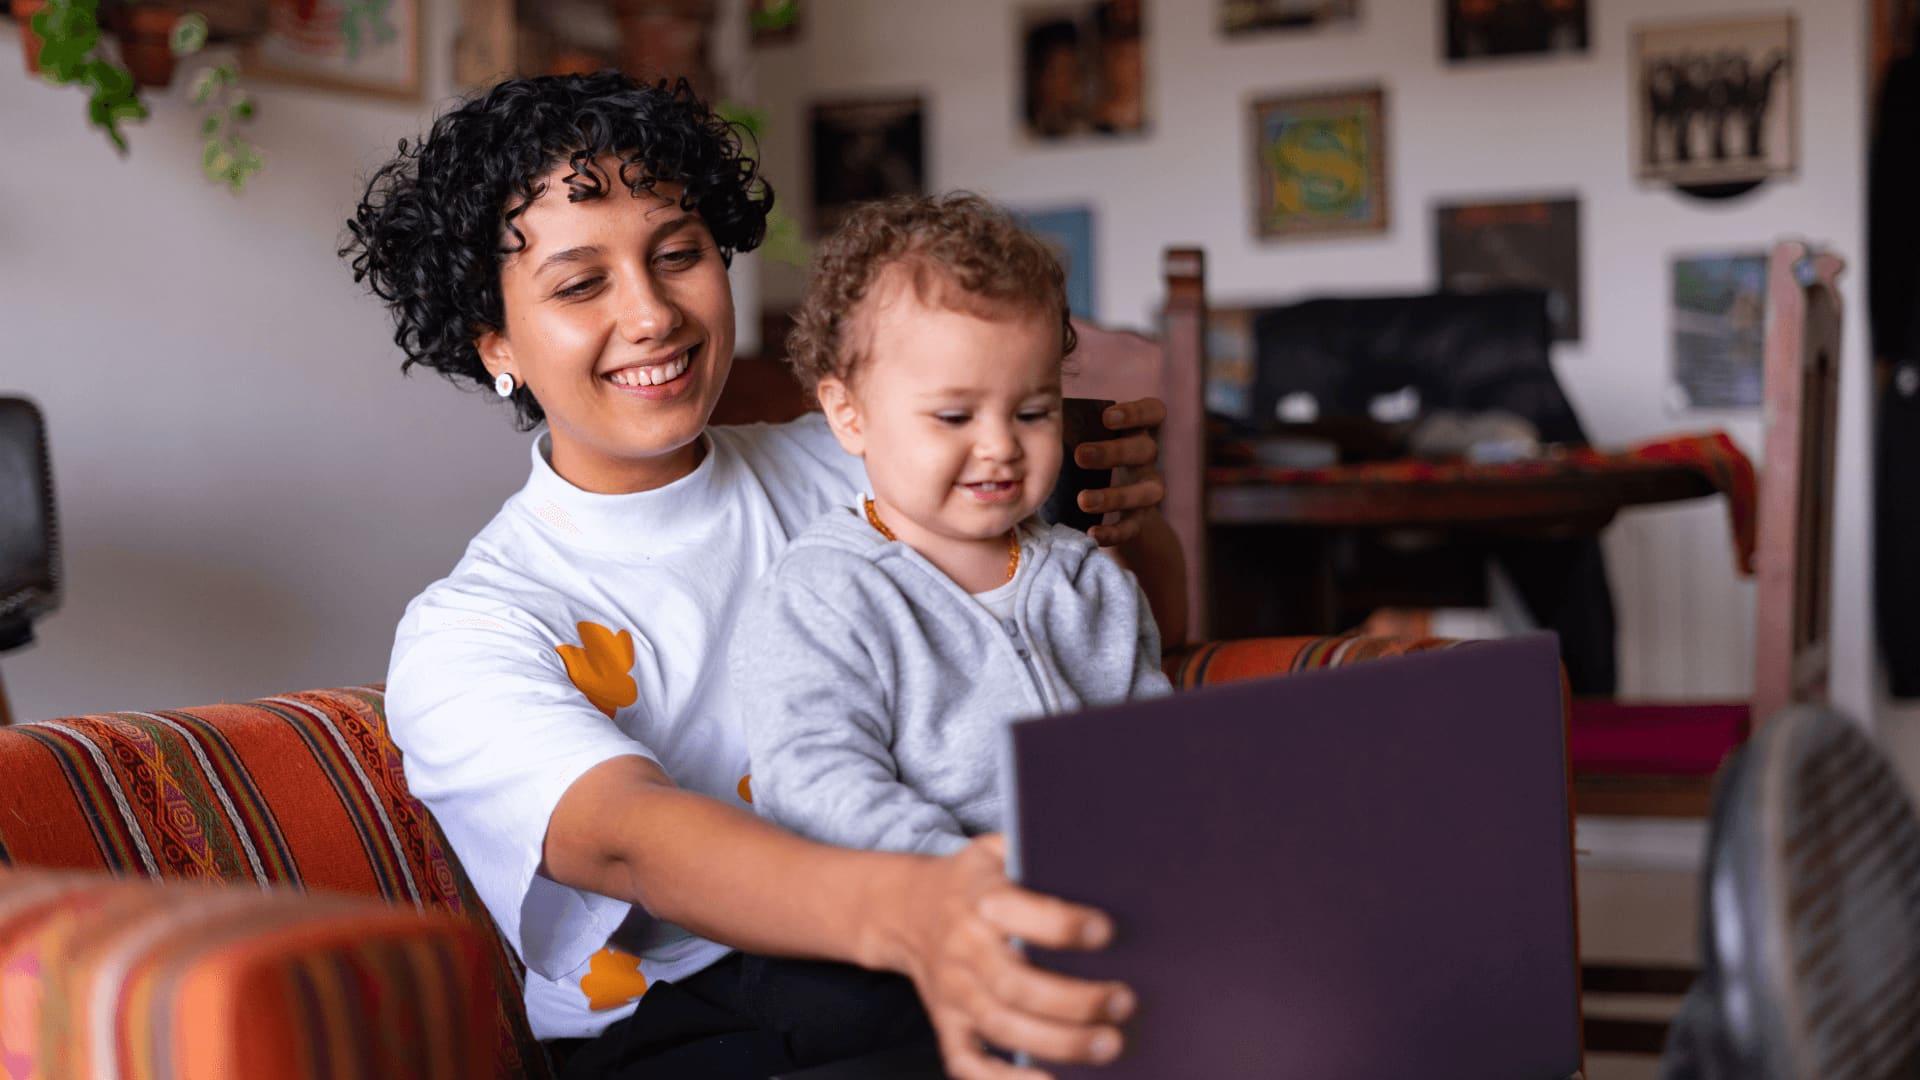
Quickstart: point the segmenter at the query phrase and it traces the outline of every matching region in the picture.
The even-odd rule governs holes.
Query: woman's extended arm
[[[1188,602],[1185,558],[1179,540],[1159,509],[1166,492],[1158,467],[1157,431],[1166,418],[1166,406],[1157,398],[1120,403],[1106,410],[1103,419],[1110,430],[1126,433],[1117,438],[1080,444],[1074,460],[1085,469],[1119,468],[1114,486],[1080,493],[1080,508],[1091,513],[1120,512],[1114,522],[1089,529],[1089,535],[1112,553],[1138,577],[1159,628],[1163,648],[1171,649],[1186,643]]]
[[[982,838],[954,856],[934,857],[858,851],[809,842],[714,799],[678,788],[650,759],[630,755],[596,765],[566,790],[549,821],[541,873],[558,882],[639,903],[649,913],[716,941],[759,953],[826,958],[904,974],[913,979],[937,1032],[948,1069],[958,1079],[1045,1076],[988,1057],[981,1042],[1059,1062],[1105,1062],[1121,1048],[1115,1023],[1131,1013],[1134,996],[1119,984],[1087,982],[1046,973],[1028,965],[1007,940],[1013,936],[1050,948],[1098,948],[1110,938],[1110,922],[1098,912],[1020,889],[1005,879],[999,838]]]

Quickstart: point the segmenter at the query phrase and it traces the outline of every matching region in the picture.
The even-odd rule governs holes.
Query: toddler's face
[[[908,288],[874,289],[866,315],[867,355],[854,376],[850,397],[858,429],[856,438],[886,524],[910,546],[996,539],[1037,510],[1055,484],[1062,460],[1060,324],[1038,312],[987,318],[925,303]]]

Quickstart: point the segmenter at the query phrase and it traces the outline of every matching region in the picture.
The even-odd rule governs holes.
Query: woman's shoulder
[[[737,455],[756,473],[791,476],[841,486],[849,482],[858,487],[865,474],[860,460],[846,453],[835,439],[823,416],[810,412],[787,422],[712,426],[707,429],[717,444]]]

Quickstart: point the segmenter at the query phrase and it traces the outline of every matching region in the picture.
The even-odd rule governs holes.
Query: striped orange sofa
[[[381,689],[356,686],[187,710],[96,715],[0,728],[0,1078],[348,1077],[547,1077],[553,1069],[521,1008],[521,972],[428,812],[407,792],[398,752],[387,737]],[[1168,673],[1180,688],[1348,663],[1442,646],[1446,641],[1346,638],[1214,642],[1168,658]]]

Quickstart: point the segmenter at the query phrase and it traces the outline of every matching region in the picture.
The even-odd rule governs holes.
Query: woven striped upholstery
[[[293,1080],[376,1077],[460,1080],[489,1073],[494,1057],[491,1041],[469,1037],[492,1026],[497,997],[491,990],[490,935],[471,921],[442,912],[426,914],[361,898],[202,884],[156,884],[76,871],[0,870],[0,1074],[10,1078],[161,1080],[198,1077],[272,1077]]]
[[[1459,643],[1453,639],[1340,636],[1257,638],[1205,643],[1185,650],[1167,654],[1162,664],[1176,689],[1190,689],[1205,685],[1329,667],[1449,647]]]
[[[1853,723],[1829,709],[1800,707],[1775,714],[1736,759],[1715,812],[1710,874],[1709,972],[1719,987],[1720,1014],[1736,1075],[1764,1080],[1900,1080],[1920,1076],[1920,818],[1885,754]]]
[[[406,791],[398,753],[387,737],[381,691],[365,687],[300,693],[248,703],[162,713],[124,713],[38,722],[0,730],[0,865],[109,871],[120,876],[236,882],[358,894],[413,909],[452,911],[484,928],[490,981],[499,991],[489,1030],[463,1033],[492,1049],[491,1069],[478,1075],[547,1077],[549,1064],[525,1023],[519,970],[432,819]]]

